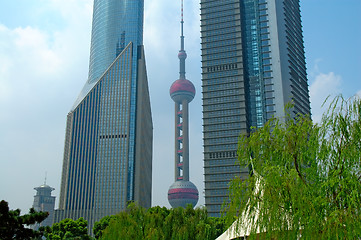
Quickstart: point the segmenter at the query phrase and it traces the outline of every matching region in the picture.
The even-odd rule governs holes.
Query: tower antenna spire
[[[185,60],[187,57],[187,55],[184,49],[184,34],[183,29],[184,21],[183,0],[181,0],[181,36],[180,35],[181,41],[181,48],[179,52],[178,57],[180,61],[180,79],[186,79],[185,76],[186,71],[185,70]]]
[[[183,0],[181,0],[181,36],[183,36],[183,26],[184,20],[183,13],[184,15],[183,4]]]

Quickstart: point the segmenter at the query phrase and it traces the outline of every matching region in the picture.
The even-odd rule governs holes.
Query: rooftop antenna
[[[45,172],[45,176],[44,185],[46,185],[47,177],[47,172]]]
[[[181,0],[181,37],[185,37],[183,35],[183,25],[184,21],[183,14],[183,0]],[[182,50],[184,49],[183,47]]]

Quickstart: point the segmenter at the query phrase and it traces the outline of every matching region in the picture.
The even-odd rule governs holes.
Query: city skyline
[[[14,18],[2,12],[0,20],[1,48],[2,54],[1,58],[2,65],[0,83],[0,105],[3,112],[1,117],[0,156],[3,166],[1,173],[0,198],[8,200],[11,208],[21,208],[24,213],[31,205],[34,192],[33,187],[42,181],[42,176],[48,171],[48,183],[55,188],[54,195],[58,197],[60,188],[60,172],[64,140],[65,116],[71,107],[87,76],[91,13],[91,1],[83,1],[60,7],[58,1],[51,1],[34,12],[29,4],[12,0],[2,9],[10,13],[21,13],[22,17]],[[329,93],[343,92],[347,97],[361,90],[361,83],[355,79],[359,76],[360,54],[360,47],[357,42],[360,38],[360,31],[356,24],[360,17],[356,13],[360,8],[360,1],[349,1],[348,5],[335,1],[322,1],[314,7],[313,1],[301,1],[301,5],[308,77],[310,81],[311,104],[314,120],[320,113],[312,104],[322,103],[322,99]],[[174,143],[168,143],[173,132],[171,111],[173,104],[169,100],[168,87],[176,77],[178,65],[175,55],[178,50],[179,31],[177,14],[179,7],[178,2],[163,3],[159,1],[146,1],[145,12],[145,42],[147,66],[154,120],[154,146],[153,169],[158,168],[153,174],[153,205],[163,205],[169,207],[166,196],[169,185],[173,178],[171,170],[160,179],[159,175],[173,166],[173,151],[163,150],[163,146],[169,144],[171,150]],[[188,54],[188,59],[191,64],[187,75],[196,87],[196,91],[200,92],[199,2],[185,4],[190,9],[185,16],[186,24],[186,49],[193,54]],[[192,103],[190,124],[192,165],[191,178],[200,190],[200,204],[204,203],[203,194],[203,168],[201,121],[201,98],[199,94]],[[15,172],[20,175],[17,181],[10,181]],[[348,37],[351,31],[357,31],[354,38]],[[22,6],[15,12],[11,4]],[[70,54],[75,48],[80,53],[75,56]],[[49,105],[55,105],[59,113],[55,113]],[[13,63],[19,63],[21,67],[14,68]],[[43,166],[39,169],[31,168],[36,165]],[[337,12],[338,20],[332,19]],[[14,188],[23,190],[15,193]],[[32,5],[41,4],[39,0]],[[51,12],[50,16],[44,12]]]

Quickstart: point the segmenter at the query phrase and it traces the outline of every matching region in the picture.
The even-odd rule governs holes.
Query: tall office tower
[[[43,221],[39,224],[34,224],[36,225],[32,226],[33,229],[37,229],[42,226],[51,226],[53,222],[55,203],[55,199],[56,197],[51,195],[51,191],[56,190],[45,183],[47,182],[45,180],[44,184],[33,189],[36,190],[36,194],[34,197],[33,207],[36,211],[47,212],[49,213],[48,217]]]
[[[291,110],[292,118],[297,114],[310,114],[310,106],[305,61],[299,1],[300,0],[201,0],[201,28],[202,62],[203,118],[204,148],[205,202],[207,209],[211,216],[220,216],[221,206],[228,199],[228,184],[236,175],[245,178],[248,174],[248,169],[242,169],[234,164],[237,156],[238,135],[250,133],[252,127],[262,127],[265,122],[274,116],[284,120],[285,115],[284,110],[287,103],[293,101],[294,106]]]
[[[124,209],[129,201],[134,201],[144,207],[151,207],[152,167],[152,120],[143,45],[143,22],[144,0],[139,0],[94,0],[89,76],[88,80],[67,117],[67,122],[59,206],[56,216],[56,221],[66,218],[76,219],[83,217],[90,222],[90,231],[94,222],[107,215],[115,214]]]
[[[183,21],[183,0],[182,0],[181,15],[181,48],[178,54],[179,62],[180,60],[180,77],[171,85],[170,92],[171,97],[175,103],[175,178],[175,182],[170,187],[168,193],[168,200],[173,208],[181,207],[185,208],[190,203],[194,208],[198,201],[198,191],[195,185],[189,181],[189,148],[188,105],[193,99],[195,95],[195,88],[191,81],[187,80],[185,76],[185,60],[187,55],[184,49]]]

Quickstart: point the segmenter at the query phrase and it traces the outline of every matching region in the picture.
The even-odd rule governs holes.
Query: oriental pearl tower
[[[198,192],[197,188],[193,183],[189,181],[189,138],[188,115],[188,105],[193,99],[195,95],[195,88],[191,81],[187,80],[185,76],[185,60],[187,55],[184,49],[183,20],[183,0],[181,2],[181,48],[178,54],[178,56],[180,63],[180,77],[170,86],[170,95],[175,103],[175,169],[175,182],[170,187],[168,191],[168,200],[173,208],[181,207],[185,208],[189,203],[194,207],[198,201]]]

